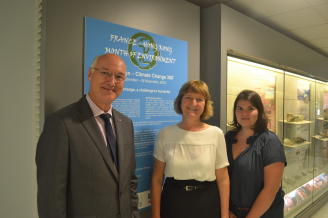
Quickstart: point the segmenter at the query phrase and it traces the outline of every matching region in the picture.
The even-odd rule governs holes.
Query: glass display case
[[[324,79],[309,75],[304,72],[300,73],[296,70],[292,72],[285,67],[275,67],[269,64],[267,65],[262,62],[255,62],[247,60],[243,58],[228,56],[227,71],[227,129],[229,129],[229,124],[233,118],[233,104],[239,92],[245,89],[250,89],[258,92],[261,97],[265,111],[269,119],[268,128],[270,131],[275,132],[283,145],[288,164],[285,168],[282,183],[282,187],[285,193],[285,217],[294,217],[310,205],[321,196],[328,191],[328,99],[328,83]]]

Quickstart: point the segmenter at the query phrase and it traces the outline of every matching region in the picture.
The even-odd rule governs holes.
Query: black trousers
[[[175,180],[172,178],[167,178],[165,183],[163,189],[161,197],[161,218],[220,218],[221,216],[219,191],[216,182],[202,182],[194,180]],[[198,189],[190,191],[187,191],[181,188],[181,186],[197,186],[202,185],[208,186],[206,188]]]

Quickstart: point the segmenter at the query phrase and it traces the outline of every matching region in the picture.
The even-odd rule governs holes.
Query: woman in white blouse
[[[193,80],[187,82],[182,86],[174,103],[174,108],[177,113],[182,115],[182,122],[171,126],[164,127],[158,134],[155,145],[154,152],[154,163],[151,190],[151,196],[152,218],[204,218],[229,217],[229,180],[227,168],[229,164],[227,159],[225,139],[222,130],[217,127],[206,124],[201,121],[207,119],[213,115],[213,109],[207,85],[203,81]],[[164,180],[164,176],[167,176],[163,189],[162,186]]]

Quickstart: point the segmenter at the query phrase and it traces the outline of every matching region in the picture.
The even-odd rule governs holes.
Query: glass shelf
[[[293,144],[291,145],[283,144],[283,146],[290,148],[295,148],[300,147],[304,145],[308,145],[312,143],[311,142],[305,141],[306,142]]]
[[[293,125],[302,124],[311,124],[315,122],[316,121],[305,121],[293,122],[289,122],[286,120],[279,120],[279,122],[282,122],[286,124],[295,124]]]
[[[323,137],[319,135],[316,135],[312,137],[318,140],[322,140],[320,141],[327,142],[328,140],[328,138],[320,138]]]

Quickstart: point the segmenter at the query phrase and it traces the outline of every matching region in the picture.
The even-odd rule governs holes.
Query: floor
[[[311,218],[328,218],[328,203],[327,203],[317,211]]]

